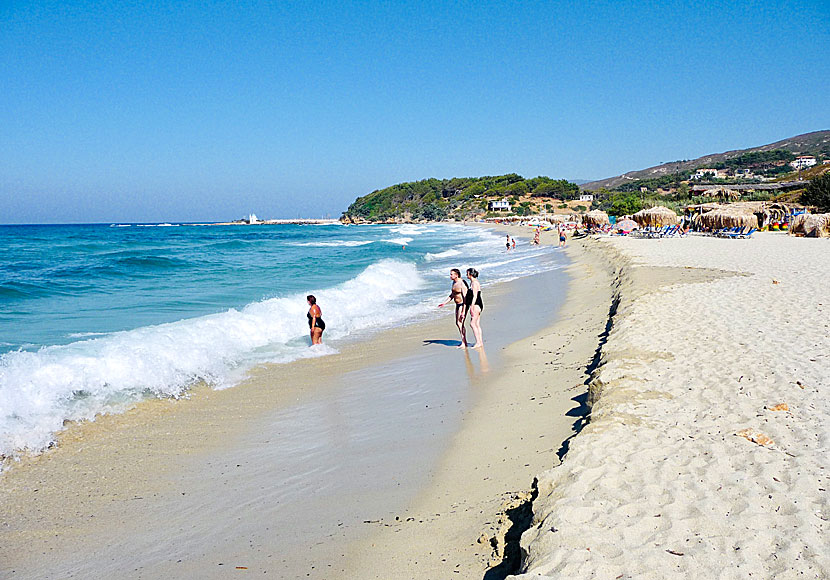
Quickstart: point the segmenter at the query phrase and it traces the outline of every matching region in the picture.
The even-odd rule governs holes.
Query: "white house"
[[[493,201],[489,202],[489,210],[500,211],[504,210],[509,212],[511,210],[511,206],[510,202],[505,199],[498,201]]]
[[[258,220],[257,216],[253,213],[252,213],[243,221],[245,221],[249,224],[257,224]]]
[[[594,197],[593,194],[583,193],[581,193],[580,196],[579,201],[590,202],[592,202]]]
[[[735,177],[738,178],[753,178],[754,176],[751,169],[745,168],[747,169],[736,169],[734,173]]]
[[[707,177],[712,178],[716,178],[723,179],[728,177],[726,170],[720,170],[712,168],[702,168],[696,170],[696,172],[692,175],[692,179],[703,179]]]
[[[800,171],[809,167],[814,166],[817,164],[816,158],[812,156],[798,156],[795,160],[790,163],[793,168]]]

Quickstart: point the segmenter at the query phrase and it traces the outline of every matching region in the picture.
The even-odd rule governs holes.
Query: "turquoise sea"
[[[91,225],[0,226],[0,455],[12,455],[23,450],[38,451],[48,447],[66,420],[90,419],[101,412],[117,412],[146,397],[181,397],[194,382],[205,381],[217,389],[235,385],[253,365],[331,354],[346,341],[359,340],[382,329],[412,323],[443,314],[435,307],[449,294],[448,268],[477,267],[484,288],[491,284],[563,266],[566,260],[555,248],[535,248],[522,239],[515,251],[506,251],[503,236],[483,228],[448,225],[345,226],[341,225],[215,226],[179,224],[101,224]],[[316,294],[327,326],[322,347],[309,348],[305,294]]]

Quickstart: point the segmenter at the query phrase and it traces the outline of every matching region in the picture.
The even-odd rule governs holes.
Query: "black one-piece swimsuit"
[[[320,329],[321,331],[325,330],[326,325],[325,324],[325,323],[321,317],[317,317],[316,323],[316,327]],[[307,313],[309,327],[311,330],[312,326],[312,322],[313,316],[309,313]]]
[[[468,287],[467,292],[465,296],[465,304],[468,309],[472,306],[473,302],[473,297],[474,293],[471,287]],[[479,292],[475,303],[479,307],[482,312],[483,310],[483,303],[480,290]]]

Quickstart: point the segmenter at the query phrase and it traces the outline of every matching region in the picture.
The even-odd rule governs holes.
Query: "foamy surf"
[[[359,340],[370,332],[443,314],[434,307],[447,294],[449,268],[478,268],[483,286],[558,267],[555,259],[540,259],[547,252],[520,242],[516,250],[506,253],[500,236],[488,230],[451,225],[407,225],[312,228],[296,226],[265,226],[254,228],[215,228],[171,227],[117,228],[90,226],[0,230],[7,247],[27,247],[25,264],[19,255],[0,252],[8,267],[0,273],[0,290],[20,286],[19,270],[38,286],[4,297],[15,304],[0,330],[0,432],[0,455],[11,456],[25,450],[36,452],[50,445],[66,420],[89,420],[102,413],[118,412],[147,397],[182,397],[199,380],[219,389],[239,384],[253,366],[333,354],[342,339]],[[327,325],[323,347],[309,348],[305,294],[316,294]]]
[[[334,352],[330,347],[310,349],[307,345],[306,303],[304,294],[268,299],[222,313],[115,333],[66,345],[48,346],[34,352],[16,351],[2,354],[0,361],[0,455],[10,455],[22,450],[39,451],[49,446],[65,420],[88,420],[101,413],[116,411],[147,397],[180,397],[199,380],[215,386],[230,386],[253,364],[269,362],[288,362],[302,357],[323,355]],[[355,278],[332,288],[313,290],[323,307],[327,338],[337,340],[364,329],[388,327],[424,309],[419,306],[390,309],[387,305],[402,295],[421,288],[422,279],[413,263],[383,260],[369,266]]]

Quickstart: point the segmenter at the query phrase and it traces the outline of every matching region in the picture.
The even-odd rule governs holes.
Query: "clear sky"
[[[830,3],[825,0],[790,2],[515,2],[211,2],[207,1],[97,2],[0,0],[0,223],[191,221],[234,219],[255,211],[260,217],[338,216],[356,196],[402,181],[509,173],[572,179],[598,179],[676,159],[760,145],[814,130],[830,129]]]

